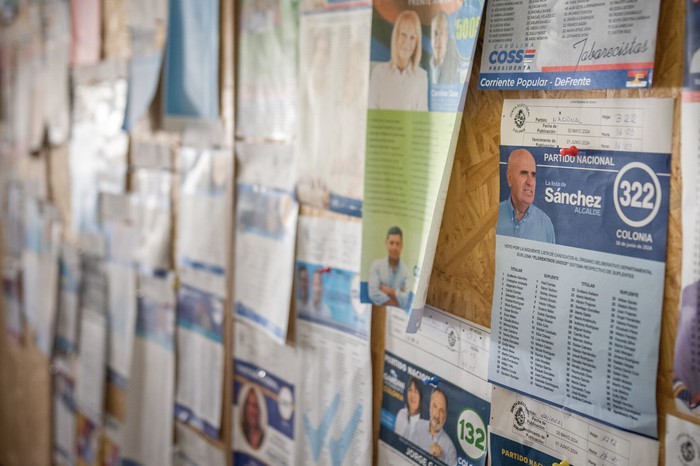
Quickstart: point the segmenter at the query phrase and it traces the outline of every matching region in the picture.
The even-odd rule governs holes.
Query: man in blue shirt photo
[[[533,204],[535,195],[536,183],[536,163],[533,155],[527,149],[516,149],[509,155],[506,173],[506,179],[512,194],[505,200],[500,203],[496,234],[550,243],[555,243],[555,234],[553,224],[547,215]]]
[[[409,440],[422,449],[450,466],[457,466],[457,454],[456,449],[452,441],[443,429],[447,416],[447,399],[445,393],[437,387],[433,389],[430,400],[430,420],[419,420],[416,426],[409,438]]]
[[[408,303],[408,268],[400,259],[403,246],[403,237],[402,230],[397,226],[393,226],[388,231],[386,238],[386,245],[388,256],[376,260],[371,264],[368,283],[370,301],[376,305],[399,307],[405,309]]]

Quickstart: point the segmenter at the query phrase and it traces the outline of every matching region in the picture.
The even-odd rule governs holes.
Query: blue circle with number
[[[650,167],[641,162],[631,162],[624,166],[618,173],[615,179],[613,193],[616,212],[622,221],[630,227],[641,228],[652,222],[660,209],[662,193],[658,177]]]

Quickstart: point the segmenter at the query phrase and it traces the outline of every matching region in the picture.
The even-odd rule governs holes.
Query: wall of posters
[[[492,314],[492,350],[489,365],[490,381],[566,409],[650,437],[657,437],[655,386],[665,267],[669,191],[672,107],[671,99],[581,100],[505,100],[501,131],[501,200],[496,231],[496,264]]]

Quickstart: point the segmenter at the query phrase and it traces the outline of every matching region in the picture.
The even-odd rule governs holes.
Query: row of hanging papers
[[[5,330],[11,345],[36,345],[52,363],[52,459],[56,464],[193,465],[412,465],[556,464],[625,465],[656,464],[659,456],[655,389],[669,210],[674,99],[504,100],[501,121],[496,259],[491,329],[428,306],[427,295],[480,26],[485,29],[477,86],[481,89],[631,89],[652,87],[659,1],[488,3],[485,19],[481,0],[242,0],[236,7],[236,135],[231,136],[222,120],[224,6],[217,1],[152,1],[47,0],[2,2],[1,11],[0,213],[4,253],[2,261]],[[672,388],[679,411],[694,417],[700,400],[695,183],[685,181],[683,195],[683,288]],[[688,1],[681,129],[684,177],[696,174],[700,76],[698,6]],[[700,452],[698,425],[668,415],[665,464],[691,464]],[[372,305],[386,307],[385,349],[372,357]],[[372,406],[379,405],[379,443],[375,441]]]

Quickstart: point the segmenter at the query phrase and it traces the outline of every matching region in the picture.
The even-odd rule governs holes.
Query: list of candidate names
[[[640,425],[646,422],[648,414],[643,410],[646,402],[653,408],[655,400],[643,400],[635,387],[653,384],[654,380],[641,366],[648,352],[647,341],[640,336],[641,328],[653,328],[659,321],[644,303],[649,299],[650,281],[663,265],[649,261],[643,265],[620,257],[614,262],[597,252],[556,247],[557,252],[540,243],[497,236],[497,249],[507,254],[506,266],[497,267],[496,289],[494,293],[492,342],[495,346],[489,374],[491,381],[586,415],[592,415],[601,407],[617,425]]]

